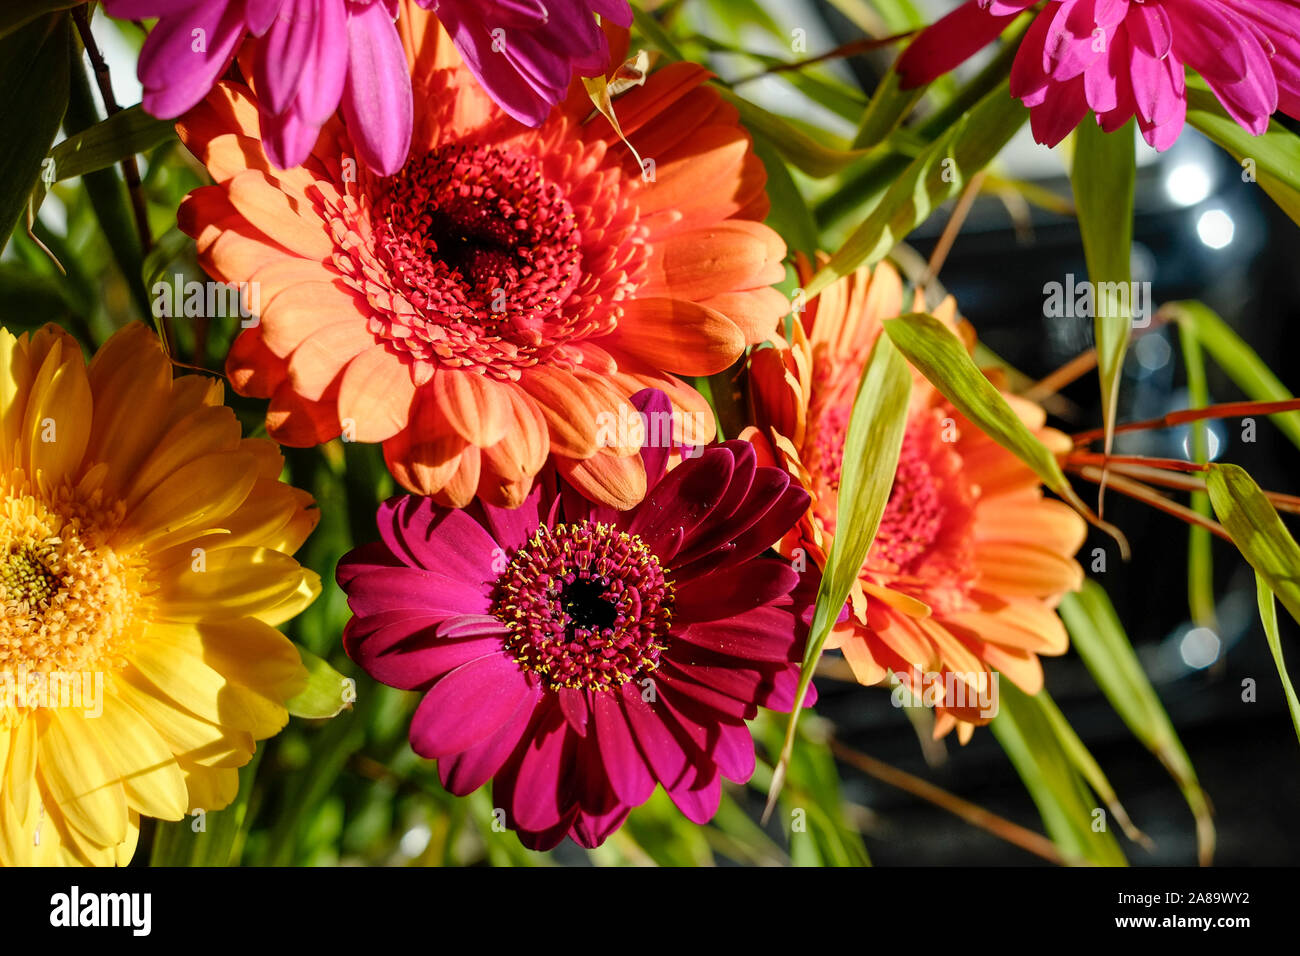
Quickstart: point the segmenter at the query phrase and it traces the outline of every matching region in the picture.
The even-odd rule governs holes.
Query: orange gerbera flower
[[[415,129],[410,160],[396,176],[380,179],[352,160],[356,153],[342,119],[330,120],[304,166],[281,172],[272,167],[259,141],[255,92],[226,82],[178,124],[184,143],[205,163],[216,182],[187,196],[178,218],[196,240],[203,267],[224,281],[257,283],[261,324],[240,334],[227,368],[236,391],[270,399],[267,430],[284,445],[309,446],[335,437],[382,444],[390,469],[404,487],[459,508],[477,496],[506,507],[520,503],[550,452],[566,478],[597,500],[626,509],[645,495],[645,477],[633,428],[617,427],[634,413],[627,398],[647,386],[664,390],[675,407],[675,424],[698,443],[714,437],[708,405],[676,375],[711,375],[737,362],[746,345],[765,340],[789,304],[769,286],[782,278],[785,245],[762,221],[768,209],[764,173],[735,110],[706,85],[707,71],[688,62],[668,65],[616,101],[622,128],[647,162],[641,165],[579,87],[537,130],[517,124],[482,92],[435,18],[407,2],[399,20],[415,91]],[[626,56],[627,35],[610,31],[617,64]]]
[[[837,627],[827,646],[839,648],[861,684],[878,684],[894,674],[911,693],[937,708],[936,737],[957,726],[962,743],[995,712],[995,670],[1032,695],[1043,686],[1039,654],[1058,655],[1067,649],[1067,634],[1054,610],[1062,595],[1081,586],[1082,570],[1072,558],[1084,540],[1087,524],[1065,503],[1044,498],[1035,473],[966,420],[916,372],[912,402],[897,472],[881,525],[851,596],[851,617]],[[783,465],[811,491],[813,502],[803,522],[781,544],[788,556],[801,547],[810,559],[822,565],[834,534],[843,442],[862,370],[886,319],[901,314],[904,295],[901,279],[887,264],[841,279],[814,301],[794,325],[792,344],[781,339],[751,355],[751,389],[757,427],[747,433],[763,458]],[[1071,447],[1065,435],[1044,426],[1045,414],[1037,404],[1003,393],[1024,423],[1054,451]],[[973,331],[958,316],[950,298],[933,313],[974,347]],[[914,311],[926,311],[918,293]]]

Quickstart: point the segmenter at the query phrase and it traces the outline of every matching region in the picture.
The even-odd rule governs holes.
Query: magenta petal
[[[274,19],[259,46],[259,53],[254,70],[259,105],[273,116],[285,113],[292,105],[307,67],[308,55],[315,43],[318,24],[331,15],[338,0],[325,0],[317,10],[317,0],[283,0],[283,13]],[[307,74],[307,83],[316,83],[322,79]]]
[[[491,603],[485,587],[454,579],[436,572],[402,567],[365,572],[352,577],[347,587],[348,603],[356,615],[365,616],[379,611],[406,608],[423,612],[437,611],[445,614],[485,614]]]
[[[724,447],[716,446],[707,449],[699,458],[685,460],[649,492],[628,526],[629,533],[639,536],[661,559],[671,561],[675,551],[667,548],[678,534],[688,534],[705,519],[724,495],[734,467],[734,455]]]
[[[512,799],[510,805],[511,816],[521,830],[538,832],[554,827],[575,808],[578,787],[572,768],[579,738],[572,733],[558,707],[552,706],[523,749],[514,777]]]
[[[394,175],[404,164],[409,152],[413,119],[413,100],[406,58],[395,26],[382,3],[372,3],[364,7],[350,6],[348,24],[349,50],[347,80],[342,101],[343,112],[354,144],[362,161],[381,176]]]
[[[596,738],[610,784],[622,801],[631,806],[638,806],[649,798],[656,784],[635,740],[626,714],[612,693],[593,694],[592,710],[595,726]]]
[[[669,796],[681,812],[691,821],[700,825],[708,823],[717,812],[720,802],[721,791],[720,776],[715,772],[709,780],[701,786],[697,783],[689,787],[666,788]]]
[[[651,704],[642,700],[641,693],[634,685],[628,684],[623,686],[622,699],[623,708],[641,750],[655,777],[666,786],[679,784],[687,775],[692,763],[686,750]]]
[[[518,706],[536,693],[526,676],[509,656],[500,650],[493,654],[470,661],[453,670],[440,680],[425,694],[412,720],[410,736],[412,747],[421,756],[436,758],[459,753],[485,740],[501,728],[513,715]]]
[[[624,805],[618,805],[606,813],[600,814],[579,813],[572,826],[570,836],[579,844],[589,849],[599,846],[625,822],[632,808]]]
[[[652,489],[662,480],[666,472],[670,449],[662,440],[652,444],[651,439],[656,435],[655,422],[671,422],[672,406],[666,394],[656,389],[644,389],[631,396],[630,403],[647,423],[645,442],[640,452],[647,478],[647,488]]]
[[[1010,17],[992,15],[982,10],[974,0],[970,0],[920,33],[903,53],[896,66],[903,90],[923,85],[951,70],[998,37],[1009,23]]]
[[[204,0],[188,10],[162,18],[146,38],[138,63],[138,76],[144,88],[144,104],[147,111],[160,118],[169,119],[179,116],[193,107],[204,98],[232,60],[245,30],[240,4],[226,0]]]
[[[588,691],[571,688],[561,688],[556,693],[559,706],[570,726],[580,736],[586,737],[589,714],[589,709],[587,701]]]
[[[319,125],[328,120],[338,108],[345,85],[348,59],[348,38],[345,0],[317,0],[316,27],[312,45],[304,71],[307,80],[299,85],[295,110],[304,122]]]
[[[735,616],[753,608],[767,604],[789,594],[799,584],[799,575],[781,558],[759,558],[741,565],[726,568],[693,580],[681,587],[676,595],[675,612],[682,622],[715,621]]]
[[[795,630],[795,619],[788,609],[761,605],[734,617],[715,621],[694,623],[674,633],[674,639],[741,660],[788,662],[800,655],[801,649]]]
[[[534,698],[525,697],[515,711],[497,731],[477,744],[460,753],[445,757],[438,761],[439,778],[448,791],[458,796],[464,796],[478,789],[499,771],[517,748],[534,715]]]

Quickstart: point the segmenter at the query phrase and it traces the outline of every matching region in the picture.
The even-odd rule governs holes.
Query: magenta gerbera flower
[[[452,38],[465,63],[494,100],[510,115],[528,126],[539,127],[554,106],[564,100],[573,77],[602,75],[610,64],[607,40],[597,21],[597,14],[625,28],[632,24],[632,12],[627,0],[465,0],[416,0],[435,13]]]
[[[1093,110],[1105,131],[1116,131],[1135,115],[1146,142],[1157,149],[1167,149],[1180,135],[1187,112],[1185,70],[1189,66],[1202,76],[1228,112],[1243,128],[1259,136],[1276,110],[1300,117],[1300,6],[1293,0],[1055,0],[1038,12],[1018,51],[1011,76],[1011,92],[1031,108],[1031,123],[1036,141],[1054,147]],[[1010,21],[1040,0],[970,0],[920,34],[897,63],[905,88],[920,85],[953,68],[997,37]]]
[[[257,87],[262,144],[273,163],[282,169],[302,164],[316,141],[321,127],[341,106],[360,160],[383,176],[395,173],[407,159],[412,131],[412,92],[406,59],[395,24],[399,0],[104,0],[107,13],[120,18],[160,18],[143,45],[138,66],[146,111],[159,118],[176,118],[199,103],[228,68],[246,35],[253,36],[253,80]]]
[[[412,91],[408,68],[395,21],[401,12],[399,0],[105,0],[104,7],[111,16],[130,19],[159,18],[141,50],[138,68],[145,110],[158,118],[177,118],[198,104],[231,64],[246,36],[251,36],[253,81],[257,89],[262,143],[270,159],[280,169],[301,165],[315,144],[322,124],[341,107],[361,162],[382,175],[393,175],[406,161],[412,134]],[[596,15],[629,27],[633,16],[625,0],[414,0],[437,14],[473,74],[509,115],[531,126],[538,126],[565,96],[574,75],[595,76],[608,68],[609,48]]]
[[[793,703],[815,581],[768,551],[806,511],[810,497],[783,470],[758,466],[752,445],[733,441],[705,449],[667,473],[668,448],[642,449],[650,490],[641,505],[623,513],[589,502],[553,476],[540,480],[518,510],[476,503],[466,510],[446,509],[426,498],[403,495],[384,504],[377,515],[382,541],[355,549],[339,563],[338,578],[354,614],[343,636],[346,650],[372,677],[391,686],[424,692],[409,732],[415,752],[438,761],[439,776],[449,792],[465,796],[492,779],[494,802],[527,847],[550,849],[567,834],[586,847],[600,845],[660,784],[687,818],[703,824],[718,810],[721,777],[745,782],[755,769],[754,744],[745,723],[761,706],[788,711]],[[651,422],[666,420],[671,410],[664,394],[646,390],[632,400]]]

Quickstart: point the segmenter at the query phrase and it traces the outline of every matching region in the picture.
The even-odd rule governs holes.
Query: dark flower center
[[[562,188],[544,177],[539,160],[523,153],[483,146],[450,145],[411,161],[396,176],[381,182],[373,214],[375,252],[394,286],[418,313],[377,333],[414,356],[452,367],[486,364],[532,365],[540,353],[573,335],[564,307],[582,277],[582,251],[576,218]]]
[[[571,687],[605,692],[656,669],[671,626],[673,591],[656,557],[641,540],[609,525],[587,522],[541,529],[513,555],[511,562],[497,582],[493,613],[512,630],[505,643],[521,667],[539,675],[552,690]]]
[[[0,556],[0,602],[7,606],[35,610],[44,609],[60,588],[59,578],[45,565],[40,552],[33,546],[10,544]]]

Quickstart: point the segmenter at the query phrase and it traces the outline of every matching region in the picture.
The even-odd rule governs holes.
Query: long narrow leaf
[[[1119,531],[1095,518],[1074,491],[1054,455],[1029,430],[995,387],[974,363],[961,340],[936,318],[922,314],[909,314],[883,322],[886,333],[911,364],[927,378],[957,409],[999,444],[1017,456],[1036,473],[1046,486],[1099,526],[1113,535],[1127,555],[1127,543]]]
[[[1106,133],[1095,123],[1086,121],[1079,126],[1072,175],[1075,203],[1095,304],[1094,329],[1102,393],[1106,453],[1111,449],[1123,363],[1132,331],[1131,256],[1136,165],[1133,122],[1113,133]]]
[[[837,529],[822,575],[795,700],[779,760],[776,765],[765,815],[770,814],[781,788],[794,743],[800,710],[822,649],[845,604],[867,556],[887,504],[905,432],[912,379],[902,356],[886,336],[879,336],[859,385],[844,446]]]
[[[1261,620],[1272,655],[1282,684],[1297,737],[1300,739],[1300,703],[1285,664],[1278,628],[1275,599],[1273,593],[1262,576],[1257,574],[1257,597]]]
[[[1153,687],[1148,679],[1104,589],[1089,579],[1077,595],[1066,595],[1060,606],[1060,613],[1070,633],[1072,645],[1081,657],[1098,686],[1134,736],[1161,761],[1178,786],[1196,821],[1199,862],[1206,866],[1212,861],[1216,837],[1209,802],[1202,790],[1191,762]]]

